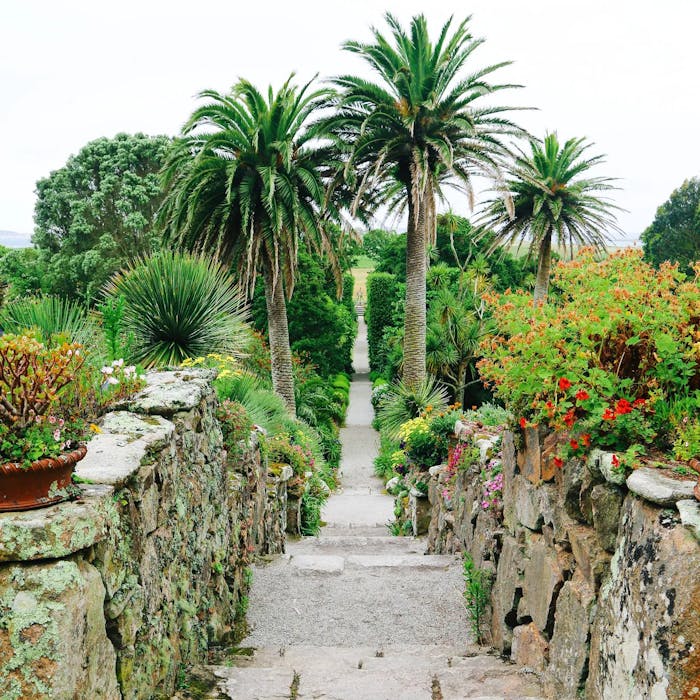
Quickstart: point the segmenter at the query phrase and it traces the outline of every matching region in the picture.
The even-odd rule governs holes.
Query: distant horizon
[[[31,241],[31,236],[34,234],[0,229],[0,246],[12,249],[17,249],[30,248],[34,247]],[[611,247],[623,247],[627,245],[633,246],[637,244],[641,244],[641,233],[637,234],[627,234],[623,237],[616,238],[611,241]]]

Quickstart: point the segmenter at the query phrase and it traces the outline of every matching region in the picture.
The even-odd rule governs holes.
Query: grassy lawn
[[[356,264],[351,270],[354,280],[354,298],[355,302],[360,302],[364,303],[366,300],[366,283],[367,277],[374,269],[376,263],[367,256],[358,256]]]

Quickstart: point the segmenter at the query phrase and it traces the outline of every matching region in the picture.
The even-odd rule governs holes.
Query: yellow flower
[[[102,429],[100,427],[93,423],[89,424],[89,429],[93,432],[97,434],[98,434],[102,433]]]

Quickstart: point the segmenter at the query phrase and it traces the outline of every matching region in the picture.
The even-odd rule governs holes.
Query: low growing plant
[[[488,609],[492,579],[490,572],[477,568],[472,557],[469,553],[465,553],[463,560],[463,576],[465,585],[464,600],[472,631],[476,644],[485,644],[485,632],[487,625],[486,613]]]

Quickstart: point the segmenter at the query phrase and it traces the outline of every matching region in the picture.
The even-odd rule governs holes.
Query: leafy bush
[[[367,279],[367,303],[365,311],[365,319],[367,326],[368,347],[370,368],[374,371],[384,372],[386,364],[386,350],[381,346],[385,327],[391,326],[393,317],[393,305],[397,297],[396,281],[393,275],[386,273],[375,273],[369,275]]]
[[[221,423],[224,440],[224,445],[227,451],[227,460],[235,460],[240,457],[243,451],[242,449],[247,443],[253,428],[253,424],[243,404],[234,401],[224,400],[217,409],[217,417]]]
[[[164,251],[149,258],[141,259],[113,277],[106,288],[108,296],[115,298],[122,296],[125,302],[123,320],[125,331],[133,334],[133,359],[149,367],[156,366],[179,365],[187,358],[196,358],[210,352],[229,354],[239,353],[246,340],[247,332],[244,322],[243,299],[227,270],[205,257]]]
[[[680,424],[696,402],[700,385],[700,314],[699,265],[692,280],[667,263],[657,270],[642,261],[640,251],[626,250],[597,262],[591,250],[584,250],[573,262],[558,265],[554,281],[560,293],[547,304],[534,307],[531,299],[525,293],[509,292],[491,298],[498,332],[481,346],[485,357],[478,365],[483,378],[490,383],[498,396],[519,419],[520,426],[544,423],[557,430],[574,431],[569,450],[578,455],[591,444],[622,451],[633,444],[660,444],[667,449],[673,441],[673,426]]]

